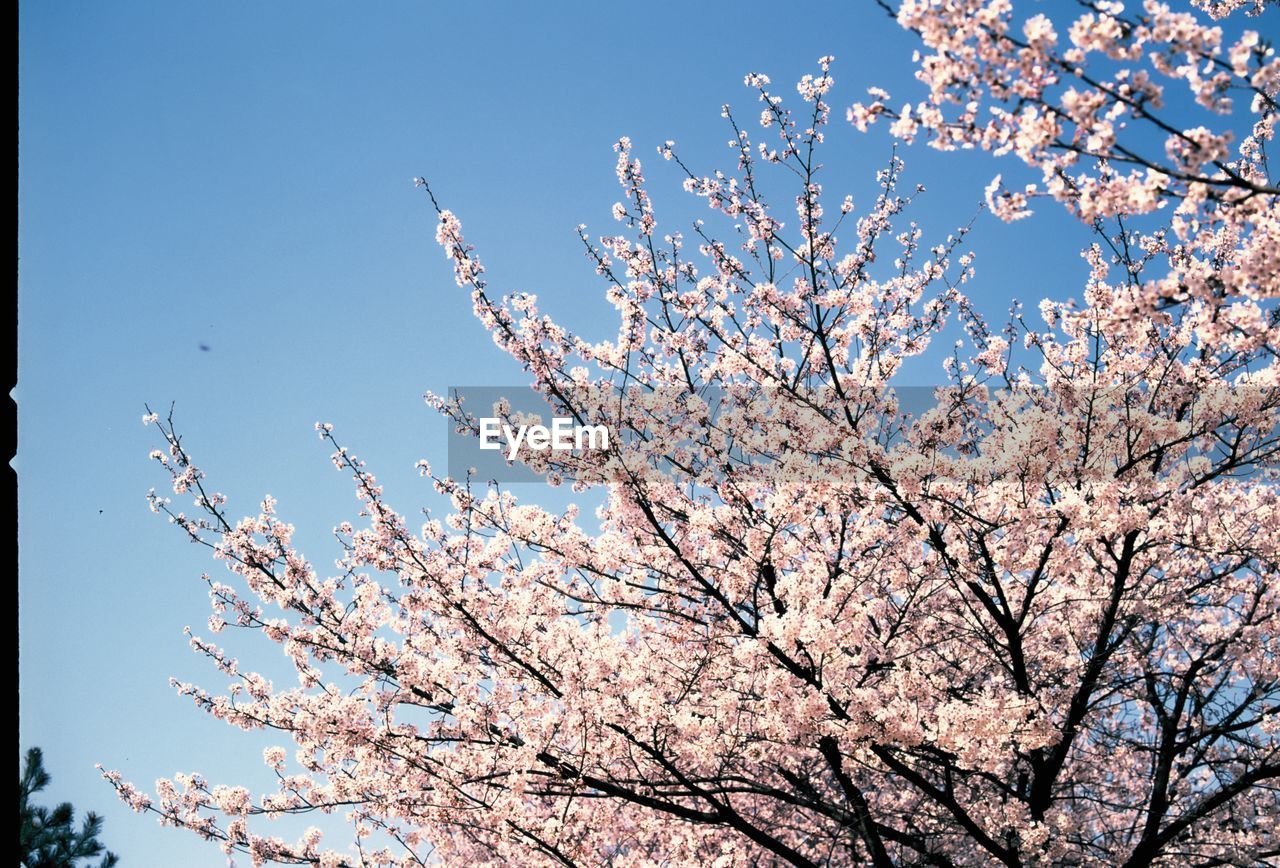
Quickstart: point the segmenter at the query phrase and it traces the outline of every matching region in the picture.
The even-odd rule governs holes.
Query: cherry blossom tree
[[[499,484],[420,469],[452,506],[417,528],[388,504],[374,475],[324,424],[317,430],[356,489],[361,522],[338,527],[339,570],[325,577],[292,545],[294,530],[267,497],[256,515],[237,520],[194,462],[172,420],[147,411],[165,447],[153,453],[193,512],[154,492],[150,503],[227,567],[229,579],[209,578],[212,634],[231,628],[262,633],[289,656],[298,683],[275,684],[202,636],[190,640],[232,682],[226,692],[176,684],[199,707],[235,726],[280,734],[264,757],[279,786],[262,795],[190,774],[160,781],[151,795],[104,771],[126,802],[263,861],[303,864],[820,865],[1259,865],[1280,855],[1280,674],[1278,616],[1280,393],[1276,355],[1277,194],[1264,158],[1275,115],[1277,59],[1256,33],[1229,44],[1202,18],[1233,13],[1230,2],[1176,14],[1153,2],[1131,18],[1116,4],[1086,4],[1061,51],[1052,21],[1036,15],[1017,34],[1007,2],[906,2],[895,15],[923,39],[924,102],[892,111],[885,96],[848,110],[855,126],[890,117],[897,137],[1013,153],[1043,173],[1042,187],[1016,193],[992,186],[992,210],[1016,218],[1034,194],[1054,197],[1098,231],[1081,297],[989,326],[965,294],[977,274],[964,227],[931,242],[908,216],[917,196],[896,156],[878,176],[878,196],[859,215],[849,198],[827,208],[819,155],[835,156],[854,131],[831,116],[831,57],[800,82],[794,108],[758,73],[745,81],[760,99],[759,137],[731,112],[733,170],[699,175],[669,142],[658,149],[713,212],[685,235],[661,228],[630,141],[617,142],[618,235],[579,235],[620,323],[608,339],[580,337],[541,312],[533,295],[496,296],[458,218],[420,181],[439,215],[437,238],[484,327],[557,413],[614,431],[608,450],[532,453],[528,462],[552,483],[603,498],[594,516],[522,503]],[[1163,128],[1160,81],[1189,84],[1197,101],[1231,121],[1228,90],[1252,93],[1247,135],[1230,157],[1227,133],[1171,127],[1164,158],[1127,121]],[[313,811],[349,817],[357,843],[327,849],[317,828],[291,843],[263,828],[271,818]],[[910,409],[898,386],[903,366],[961,334],[927,407]],[[463,431],[474,430],[476,410],[455,396],[429,399]]]
[[[1259,18],[1272,0],[1192,0],[1208,17],[1150,0],[1129,11],[1122,2],[1081,0],[1079,17],[1056,21],[1044,12],[1017,21],[1010,0],[907,0],[897,9],[875,1],[921,39],[917,78],[929,88],[925,99],[893,109],[887,91],[871,88],[872,102],[850,107],[847,118],[862,130],[882,116],[892,120],[893,133],[907,141],[922,138],[939,149],[980,148],[998,155],[1012,155],[1042,174],[1040,182],[1009,190],[997,174],[986,192],[993,211],[1008,221],[1027,217],[1033,197],[1051,197],[1126,247],[1136,217],[1166,210],[1165,222],[1145,239],[1149,249],[1115,254],[1123,259],[1154,254],[1167,267],[1135,290],[1122,306],[1127,314],[1142,316],[1171,304],[1200,299],[1198,328],[1243,341],[1274,340],[1274,308],[1261,309],[1257,302],[1280,294],[1280,235],[1275,215],[1277,186],[1268,172],[1264,145],[1273,138],[1280,81],[1280,57],[1259,30],[1232,25],[1233,37],[1217,22],[1233,15]]]

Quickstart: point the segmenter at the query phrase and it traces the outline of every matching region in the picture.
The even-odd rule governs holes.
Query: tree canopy
[[[745,79],[759,106],[758,133],[726,106],[732,167],[705,173],[687,165],[672,142],[659,147],[711,213],[682,231],[659,220],[630,140],[617,141],[617,234],[579,236],[618,319],[616,335],[581,337],[542,312],[533,294],[497,295],[457,216],[420,180],[438,215],[437,239],[483,326],[557,415],[610,430],[608,449],[536,450],[525,460],[551,483],[602,494],[595,516],[523,503],[499,482],[420,469],[451,502],[449,514],[413,527],[329,424],[316,427],[356,489],[361,521],[338,527],[339,569],[325,576],[293,544],[294,529],[267,497],[256,514],[237,520],[197,466],[173,420],[148,412],[164,443],[154,454],[191,513],[157,493],[151,504],[226,566],[229,578],[209,578],[212,631],[255,630],[284,650],[298,683],[277,685],[201,635],[190,640],[232,683],[225,692],[181,682],[177,690],[231,725],[281,734],[264,758],[279,786],[262,796],[191,773],[159,782],[152,796],[105,772],[131,806],[267,861],[307,864],[814,865],[1257,865],[1280,855],[1278,561],[1280,215],[1265,150],[1273,135],[1280,62],[1260,32],[1242,27],[1232,39],[1210,19],[1271,13],[1235,2],[1187,7],[1085,3],[1063,22],[1041,13],[1019,20],[1007,0],[907,0],[889,12],[920,37],[925,100],[896,109],[882,90],[832,121],[833,58],[825,57],[786,100],[760,72]],[[1096,232],[1079,297],[990,324],[966,294],[979,274],[963,227],[931,237],[914,219],[920,191],[895,155],[864,208],[823,188],[823,164],[879,119],[900,139],[1017,158],[1040,179],[1012,188],[998,175],[988,189],[988,208],[1004,220],[1024,219],[1035,201],[1064,206]],[[293,843],[261,830],[263,820],[315,811],[346,813],[357,844],[329,849],[315,828]],[[909,407],[900,385],[903,365],[959,334],[926,408]],[[455,394],[431,400],[464,433],[511,408],[470,407]],[[1189,88],[1191,108],[1166,113],[1175,87]]]

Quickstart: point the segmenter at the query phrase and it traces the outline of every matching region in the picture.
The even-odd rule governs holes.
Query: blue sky
[[[209,613],[201,572],[217,566],[147,509],[143,494],[165,481],[146,457],[157,441],[140,423],[144,401],[163,409],[173,402],[189,448],[239,515],[270,492],[321,569],[334,557],[327,530],[356,513],[348,482],[331,468],[311,425],[326,419],[383,480],[392,503],[409,512],[435,501],[411,467],[421,457],[444,466],[445,425],[420,396],[456,385],[525,382],[479,327],[433,240],[433,215],[410,179],[424,174],[479,248],[495,288],[533,291],[581,332],[609,335],[608,306],[573,234],[578,222],[611,233],[610,205],[617,199],[611,144],[629,134],[646,166],[659,212],[676,215],[675,229],[704,214],[652,148],[670,138],[700,171],[732,166],[719,106],[732,102],[749,122],[759,109],[741,79],[750,70],[769,73],[782,94],[824,54],[836,54],[836,115],[827,151],[829,192],[867,202],[871,179],[891,148],[882,128],[861,136],[838,118],[870,85],[882,85],[901,99],[920,95],[909,74],[913,40],[871,4],[841,4],[806,21],[775,3],[514,4],[43,2],[20,5],[20,193],[19,404],[21,703],[20,748],[41,745],[55,780],[49,795],[106,815],[105,841],[131,865],[224,865],[218,849],[125,810],[92,768],[98,761],[147,788],[157,776],[198,769],[215,782],[264,784],[260,739],[213,722],[173,693],[169,676],[221,687],[221,678],[186,648],[182,626],[201,628]],[[975,226],[979,303],[998,316],[1014,295],[1028,301],[1076,294],[1085,273],[1077,253],[1087,236],[1054,208],[1009,228],[984,215]],[[941,155],[918,146],[904,151],[909,177],[931,187],[915,215],[936,238],[971,218],[993,173],[1011,169],[980,155]]]

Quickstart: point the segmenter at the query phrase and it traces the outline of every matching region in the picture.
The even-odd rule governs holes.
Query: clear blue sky
[[[629,134],[648,169],[660,213],[703,216],[652,147],[671,138],[700,170],[732,166],[718,107],[733,102],[749,122],[759,111],[741,79],[749,70],[769,73],[784,95],[821,54],[836,54],[836,114],[875,83],[902,99],[920,94],[909,73],[913,40],[867,1],[800,13],[774,3],[517,4],[512,3],[197,3],[40,1],[20,5],[20,230],[19,383],[21,747],[42,745],[55,781],[50,795],[106,815],[105,840],[131,865],[223,865],[218,849],[126,811],[92,767],[98,761],[147,788],[157,776],[198,769],[215,782],[266,784],[259,753],[270,740],[231,730],[175,696],[170,675],[220,689],[224,680],[186,647],[183,625],[202,629],[209,612],[201,572],[218,566],[147,509],[143,494],[165,482],[147,456],[156,434],[140,424],[144,402],[176,408],[186,442],[239,515],[271,492],[322,571],[335,556],[327,530],[356,512],[347,481],[332,469],[311,425],[326,419],[386,483],[392,503],[410,513],[433,498],[411,466],[420,457],[444,466],[444,423],[421,402],[422,392],[463,384],[524,382],[482,331],[432,239],[434,220],[412,176],[426,175],[480,249],[495,288],[536,292],[581,331],[609,334],[608,307],[572,232],[579,222],[610,233],[615,138]],[[1078,292],[1084,233],[1051,208],[1010,228],[983,216],[976,235],[979,301],[997,315],[1014,295],[1029,301]],[[997,166],[980,154],[946,157],[918,147],[905,151],[910,176],[931,186],[916,216],[938,238],[971,216]],[[890,151],[884,130],[863,137],[837,119],[827,147],[828,191],[867,202],[870,179]],[[279,671],[276,653],[267,648],[265,670]]]

